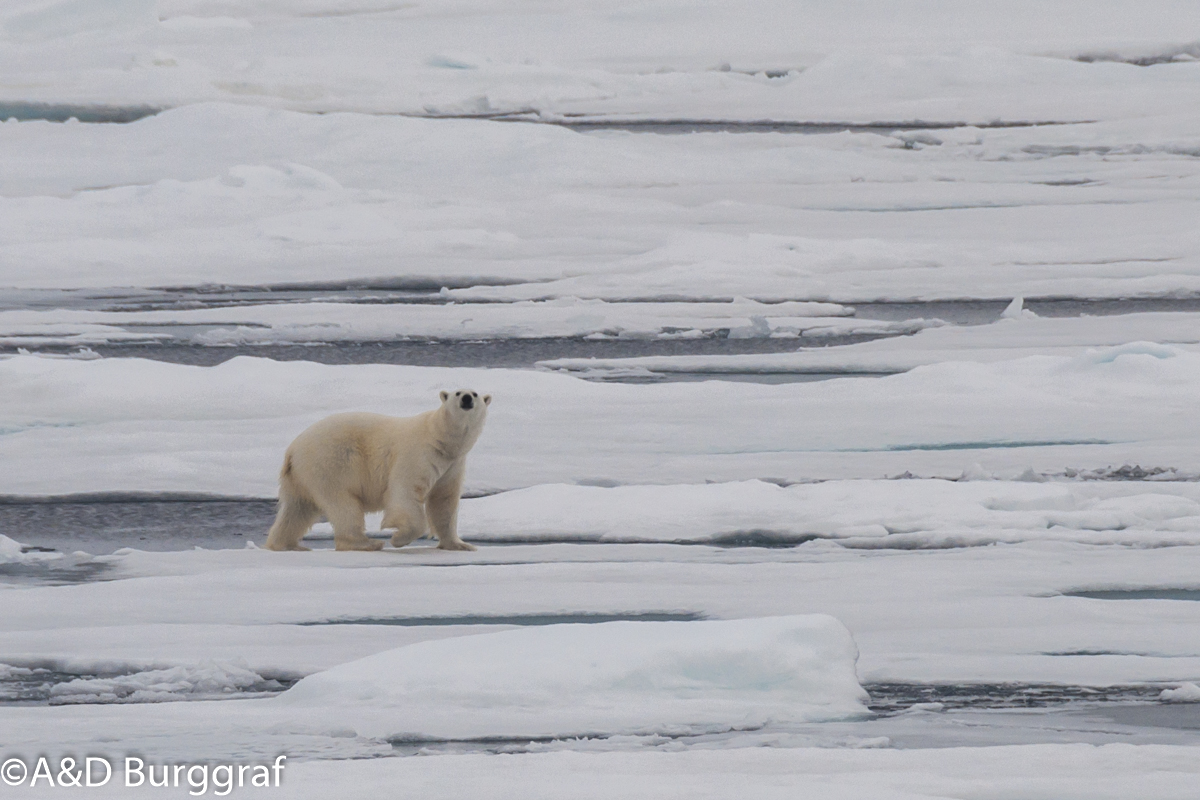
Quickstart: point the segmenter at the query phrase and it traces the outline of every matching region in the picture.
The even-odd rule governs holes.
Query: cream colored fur
[[[439,548],[450,550],[475,550],[457,536],[457,514],[467,454],[481,434],[491,396],[464,390],[453,393],[443,391],[439,408],[413,417],[400,418],[368,413],[343,413],[323,419],[300,434],[287,449],[281,471],[278,513],[265,544],[270,550],[308,550],[299,543],[321,514],[333,525],[336,550],[379,550],[383,544],[365,536],[365,513],[384,510],[383,528],[396,530],[390,542],[400,548],[432,531],[439,540]]]

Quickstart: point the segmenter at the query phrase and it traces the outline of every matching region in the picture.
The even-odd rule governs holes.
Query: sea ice
[[[240,694],[248,691],[278,688],[280,684],[265,679],[245,666],[227,662],[210,662],[137,672],[113,677],[95,678],[81,678],[54,685],[49,692],[51,705],[106,703],[142,703],[165,702],[187,699],[203,699]]]
[[[466,538],[483,542],[589,541],[789,544],[812,538],[839,539],[859,547],[923,547],[1051,540],[1139,545],[1200,543],[1200,493],[1187,484],[1182,488],[1190,497],[1144,491],[1129,496],[1127,487],[1110,488],[1075,484],[1031,485],[1018,481],[833,481],[783,487],[759,481],[696,485],[601,487],[544,485],[463,501],[461,529]]]
[[[1159,354],[1200,350],[1200,314],[1193,312],[1152,312],[1104,316],[1051,318],[1025,315],[984,325],[952,326],[927,326],[911,336],[890,338],[829,348],[801,348],[789,353],[726,355],[651,356],[623,358],[562,358],[539,362],[543,368],[595,376],[639,369],[648,376],[681,372],[708,374],[716,378],[726,374],[797,373],[893,374],[929,364],[951,361],[988,363],[1035,355],[1080,356],[1096,348],[1107,358],[1140,351]]]
[[[1200,472],[1194,404],[1200,389],[1200,355],[1175,347],[1135,344],[1072,357],[1036,356],[989,363],[947,362],[919,367],[901,375],[773,386],[719,382],[639,386],[590,383],[567,376],[532,371],[452,369],[381,365],[335,366],[242,357],[208,368],[132,359],[68,360],[19,356],[0,360],[0,455],[12,467],[4,488],[8,494],[59,494],[94,491],[182,491],[271,498],[283,450],[297,433],[324,415],[347,410],[373,411],[401,416],[427,410],[440,389],[474,385],[495,395],[487,429],[471,456],[467,487],[473,492],[566,482],[598,485],[782,479],[878,478],[903,474],[956,477],[976,462],[992,474],[1013,478],[1032,466],[1037,474],[1133,465]]]
[[[587,135],[545,125],[346,114],[311,115],[224,103],[204,103],[174,109],[127,125],[68,125],[39,121],[0,125],[0,285],[24,288],[324,284],[396,279],[446,286],[456,302],[556,299],[653,300],[865,301],[1033,297],[1133,297],[1191,293],[1200,287],[1195,230],[1195,114],[1018,129],[963,129],[942,133],[943,145],[910,151],[890,137],[870,133],[654,136],[626,134]]]
[[[20,560],[23,554],[23,548],[21,544],[6,536],[0,533],[0,563],[5,563]]]
[[[622,732],[648,733],[759,727],[768,723],[828,721],[866,714],[866,695],[855,678],[856,647],[845,628],[830,616],[809,616],[697,622],[622,622],[549,626],[416,644],[350,662],[303,679],[274,702],[372,737],[556,736]]]
[[[401,339],[465,340],[547,338],[670,338],[724,335],[733,338],[911,333],[940,323],[915,320],[894,322],[853,318],[853,310],[838,304],[795,302],[765,304],[741,298],[728,303],[623,303],[563,298],[554,300],[505,303],[391,304],[369,305],[319,302],[176,311],[126,312],[70,311],[0,311],[0,346],[89,345],[130,341],[214,345],[387,341]]]
[[[176,761],[294,756],[280,798],[412,796],[869,798],[1194,799],[1198,777],[1194,748],[1144,744],[926,748],[905,737],[936,723],[957,743],[989,744],[998,714],[921,713],[866,731],[860,682],[1104,685],[1163,682],[1162,702],[1196,699],[1198,603],[1186,599],[1197,574],[1200,361],[1194,313],[1070,319],[1033,318],[1015,300],[1005,320],[975,328],[858,319],[822,302],[1190,297],[1200,290],[1195,0],[807,2],[379,0],[15,0],[0,7],[0,116],[161,113],[125,125],[7,121],[0,128],[0,285],[14,290],[0,327],[7,348],[165,339],[207,345],[426,337],[788,335],[808,344],[820,331],[918,334],[834,350],[762,356],[553,364],[559,370],[908,373],[803,385],[597,385],[541,371],[336,367],[241,358],[211,369],[120,359],[0,359],[2,494],[187,490],[269,498],[285,444],[315,418],[351,407],[403,415],[428,408],[439,388],[470,383],[497,395],[492,418],[470,466],[471,495],[462,505],[463,533],[493,547],[451,555],[420,546],[378,553],[124,550],[98,559],[107,580],[69,585],[6,584],[0,591],[0,680],[19,682],[51,669],[84,677],[53,689],[62,706],[6,706],[0,724],[4,755],[135,754]],[[64,310],[81,288],[120,297],[146,287],[273,287],[297,285],[443,288],[437,305],[281,305],[165,312]],[[591,752],[401,758],[382,736],[473,737],[660,730],[660,735],[541,743]],[[702,621],[512,628],[514,619],[588,613],[693,615]],[[576,123],[717,122],[686,137],[579,128]],[[0,562],[11,575],[43,557],[0,534]],[[689,745],[671,735],[690,726],[715,730],[790,723]],[[242,690],[305,676],[286,698],[237,699]],[[1004,742],[1032,735],[1041,713],[1023,711]],[[797,122],[833,123],[817,135],[757,131]],[[1053,723],[1036,735],[1075,736],[1078,728]],[[118,780],[89,796],[126,797]]]
[[[535,2],[490,3],[426,2],[393,6],[338,0],[299,3],[123,0],[98,11],[76,1],[8,3],[0,16],[3,73],[25,88],[20,99],[170,106],[215,99],[321,112],[348,110],[433,115],[622,116],[636,118],[870,121],[1092,120],[1141,115],[1184,105],[1195,80],[1190,63],[1170,63],[1194,55],[1192,7],[1182,0],[1158,0],[1133,8],[1122,2],[1060,2],[1052,8],[1025,0],[965,4],[953,12],[915,0],[887,4],[798,5],[781,0],[685,5],[659,0],[634,7],[604,2],[565,2],[549,8]],[[312,44],[328,41],[330,25],[336,25],[338,49],[318,49]]]
[[[1200,687],[1195,683],[1187,682],[1175,688],[1163,690],[1160,697],[1163,702],[1174,703],[1195,703],[1200,702]]]

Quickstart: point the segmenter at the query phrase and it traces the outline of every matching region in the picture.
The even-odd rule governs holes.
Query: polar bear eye
[[[455,394],[456,397],[461,396],[462,392],[461,391],[457,391]]]

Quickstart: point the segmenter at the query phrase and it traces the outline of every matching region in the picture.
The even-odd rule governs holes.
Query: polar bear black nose
[[[473,408],[474,403],[473,398],[470,394],[467,394],[462,397],[461,402],[461,409],[469,409]]]

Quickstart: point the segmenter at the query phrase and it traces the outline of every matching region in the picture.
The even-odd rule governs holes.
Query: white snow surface
[[[557,3],[436,0],[390,5],[360,0],[227,2],[220,0],[124,0],[95,7],[70,0],[23,0],[7,4],[0,17],[1,67],[13,99],[168,105],[215,99],[307,110],[442,114],[617,115],[660,118],[989,121],[1111,118],[1176,106],[1194,90],[1199,25],[1189,2],[1162,0],[1132,6],[1119,0],[1057,2],[1051,7],[1029,0],[944,5],[914,0],[884,4],[864,0],[837,4],[759,0],[749,3],[656,0],[631,6],[610,0]],[[1175,62],[1144,69],[1120,61],[1147,58]],[[336,33],[337,48],[316,49]]]
[[[1167,345],[1133,343],[1074,356],[1036,356],[992,363],[949,362],[916,368],[902,375],[774,386],[717,382],[644,386],[594,384],[567,376],[518,370],[445,369],[381,365],[333,366],[240,357],[208,369],[135,359],[69,360],[19,356],[0,361],[0,455],[9,466],[0,490],[6,494],[40,495],[95,491],[179,491],[272,497],[284,448],[306,426],[331,413],[353,409],[406,416],[430,409],[440,389],[472,388],[495,395],[486,430],[471,456],[467,488],[474,492],[563,482],[599,485],[779,479],[879,478],[900,473],[956,478],[977,464],[989,475],[1003,477],[1134,465],[1200,473],[1200,436],[1193,408],[1200,391],[1200,355]]]
[[[118,286],[267,285],[407,280],[447,288],[456,301],[556,299],[834,301],[1039,297],[1134,297],[1192,293],[1200,289],[1200,236],[1194,229],[1200,145],[1194,102],[1179,100],[1140,118],[1076,125],[936,131],[937,145],[879,133],[644,135],[618,132],[583,134],[548,125],[337,114],[313,115],[220,103],[193,104],[122,126],[10,121],[0,132],[0,286],[26,289]],[[1135,75],[1176,68],[1119,66]],[[1200,76],[1200,63],[1178,68]]]
[[[1126,800],[1132,796],[1161,800],[1191,800],[1198,777],[1191,747],[1070,744],[905,750],[758,747],[727,751],[636,753],[545,753],[516,757],[474,755],[340,761],[288,761],[281,787],[269,789],[273,796],[295,800],[323,800],[332,796],[361,800],[372,800],[400,786],[422,798],[456,800],[467,785],[477,797],[502,798],[605,800],[614,796],[643,800],[690,797],[710,800],[751,795],[768,800],[788,800],[799,795],[845,800],[993,800],[1016,796],[1030,800]],[[88,797],[121,798],[130,796],[119,772],[109,785],[88,790]],[[157,789],[157,796],[185,799],[192,790],[185,782],[179,789]],[[45,789],[9,789],[15,797],[45,796]],[[232,797],[255,790],[234,790]]]
[[[1001,481],[838,481],[782,487],[759,481],[697,485],[601,487],[542,485],[463,502],[462,532],[467,538],[479,541],[503,541],[736,542],[740,540],[785,543],[814,538],[840,539],[859,547],[938,547],[1049,540],[1153,546],[1200,543],[1200,490],[1192,484],[1159,483],[1154,489],[1106,484],[1005,482]]]
[[[589,733],[618,733],[605,748],[659,746],[667,741],[646,732],[661,723],[698,724],[702,730],[738,729],[757,715],[799,714],[723,746],[846,746],[864,738],[849,722],[798,723],[804,715],[853,714],[861,701],[856,681],[1109,684],[1159,681],[1178,686],[1200,675],[1193,637],[1200,603],[1168,600],[1107,600],[1064,593],[1110,589],[1195,586],[1196,547],[1126,548],[1049,542],[929,551],[856,551],[818,542],[783,551],[649,545],[545,545],[484,548],[466,555],[419,547],[373,553],[275,553],[254,549],[163,553],[128,551],[105,558],[116,570],[106,581],[72,586],[28,586],[6,590],[0,640],[5,664],[87,674],[129,673],[117,682],[80,681],[71,699],[92,702],[48,708],[10,706],[0,718],[0,745],[13,752],[85,748],[111,741],[154,758],[259,758],[285,751],[298,758],[382,755],[391,749],[379,736],[406,733],[407,739]],[[174,700],[204,693],[216,662],[232,695],[241,685],[234,679],[314,673],[296,694],[269,699],[120,704],[117,691],[165,688]],[[487,618],[598,612],[629,614],[691,612],[718,622],[607,623],[512,629],[487,624]],[[911,735],[927,724],[916,714],[898,724]],[[746,657],[766,672],[754,683]],[[434,618],[445,623],[371,624]]]
[[[182,311],[120,312],[70,311],[0,311],[0,345],[25,346],[60,344],[84,346],[110,342],[171,340],[185,344],[218,345],[295,343],[316,344],[338,341],[380,341],[403,339],[473,340],[569,337],[608,338],[692,338],[722,332],[730,338],[747,338],[910,333],[938,323],[921,320],[894,322],[852,318],[852,310],[838,304],[795,302],[765,304],[745,299],[724,303],[619,303],[563,297],[557,300],[502,303],[367,305],[313,302]]]
[[[965,326],[928,326],[908,337],[894,337],[829,348],[807,348],[788,353],[725,355],[648,356],[620,358],[561,358],[539,362],[545,368],[593,377],[622,374],[656,375],[682,372],[703,374],[808,373],[887,374],[907,371],[918,366],[953,361],[988,363],[1035,355],[1082,356],[1094,348],[1125,345],[1137,341],[1165,344],[1193,352],[1200,350],[1200,315],[1193,312],[1153,312],[1123,314],[1118,317],[1088,316],[1056,318],[1023,317],[1016,319],[1001,319],[993,324]]]
[[[1076,596],[1077,592],[1195,588],[1196,547],[1136,548],[1049,540],[998,546],[962,546],[946,549],[848,549],[820,541],[789,549],[686,547],[663,545],[514,545],[463,555],[421,546],[358,555],[319,549],[310,554],[282,554],[259,550],[132,552],[99,558],[113,565],[112,581],[66,586],[27,586],[4,591],[7,616],[0,634],[4,663],[92,675],[146,672],[215,661],[239,663],[266,679],[304,675],[378,652],[433,639],[478,636],[523,615],[678,614],[721,620],[812,614],[832,615],[849,629],[859,649],[859,681],[1108,684],[1153,681],[1189,682],[1200,676],[1200,656],[1188,631],[1200,617],[1200,604],[1184,600],[1121,600]],[[473,662],[486,683],[487,662]]]
[[[372,800],[399,787],[429,800],[460,799],[465,785],[478,797],[535,800],[631,798],[696,798],[711,800],[751,795],[768,800],[788,800],[799,795],[845,800],[993,800],[1016,796],[1030,800],[1126,800],[1132,796],[1161,800],[1192,800],[1197,776],[1193,747],[1060,744],[998,747],[901,750],[760,747],[724,751],[632,753],[551,752],[522,756],[459,755],[416,758],[303,761],[288,759],[281,787],[269,789],[273,796],[295,800],[323,800],[332,796],[361,800]],[[105,787],[88,789],[88,797],[128,798],[120,773]],[[184,799],[192,789],[185,782],[180,788],[157,789],[158,796]],[[15,797],[45,796],[45,790],[10,789]]]
[[[373,798],[379,787],[403,785],[425,798],[457,798],[466,774],[484,796],[544,800],[563,798],[729,798],[749,796],[785,800],[799,796],[846,800],[999,800],[1008,796],[1039,800],[1123,800],[1133,796],[1168,800],[1190,800],[1197,778],[1193,747],[1044,745],[1036,746],[912,750],[751,748],[741,750],[646,754],[551,753],[508,759],[477,756],[343,762],[309,762],[297,765],[287,790],[296,798],[322,798],[331,790],[348,797]],[[352,774],[358,786],[346,790]]]
[[[760,727],[769,723],[818,722],[866,715],[866,696],[855,675],[856,648],[841,623],[826,615],[701,622],[617,622],[538,627],[414,644],[347,663],[305,678],[273,702],[343,724],[366,736],[395,739],[406,734],[448,738],[485,735],[535,736],[622,732],[661,733]]]

